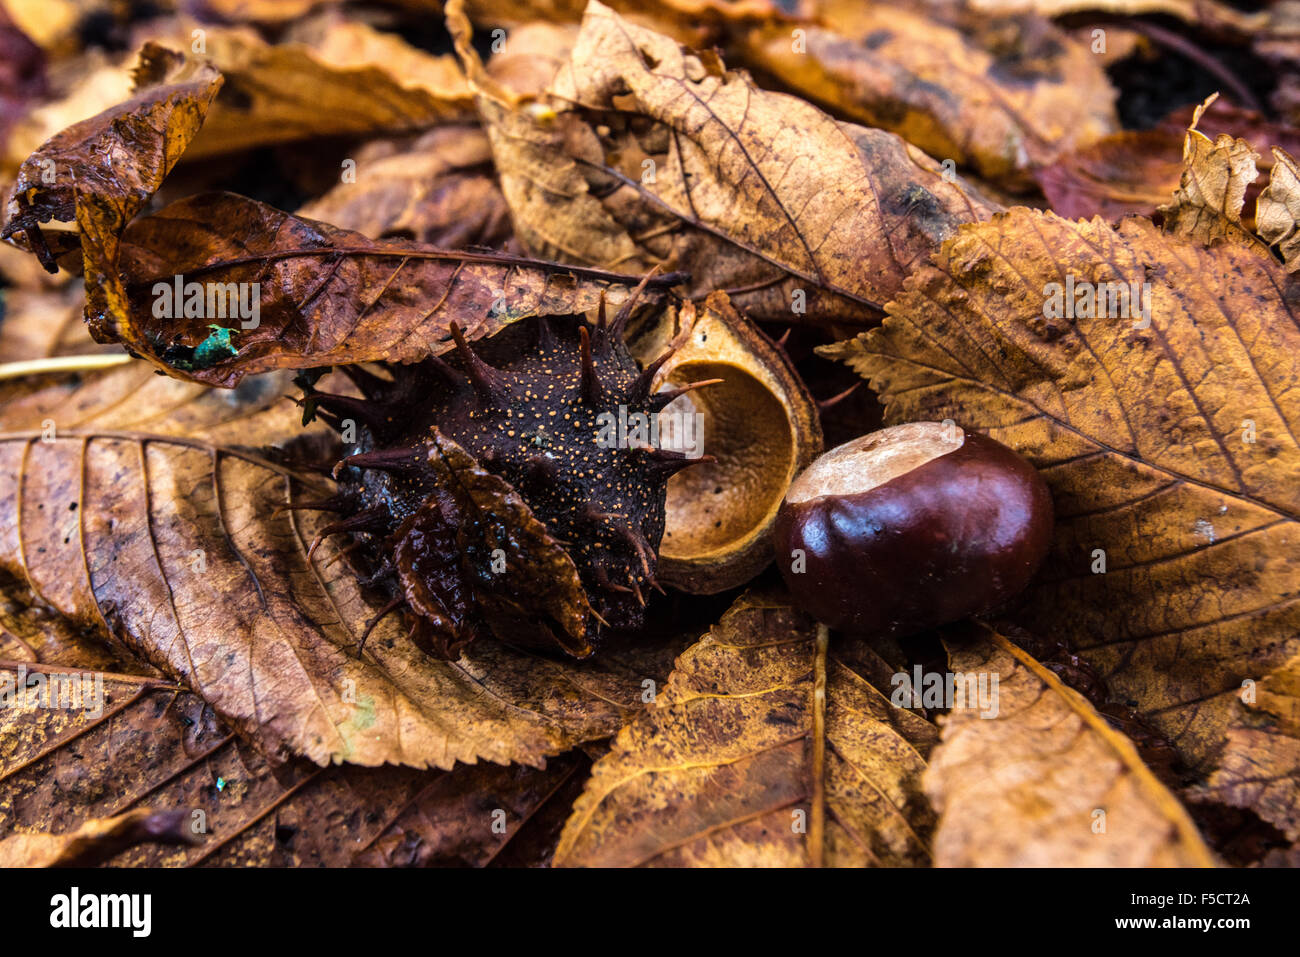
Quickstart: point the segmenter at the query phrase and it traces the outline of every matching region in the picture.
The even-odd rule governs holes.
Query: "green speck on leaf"
[[[211,334],[195,349],[192,364],[194,369],[204,369],[209,367],[238,354],[238,350],[231,342],[231,335],[235,330],[215,325],[210,325]]]

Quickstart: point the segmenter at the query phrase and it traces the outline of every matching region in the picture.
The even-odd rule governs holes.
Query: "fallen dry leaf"
[[[1084,147],[1119,128],[1114,91],[1098,58],[1086,47],[1049,24],[1027,19],[1012,44],[999,32],[996,44],[976,31],[960,31],[938,23],[924,11],[856,3],[821,4],[819,24],[768,23],[742,34],[736,45],[744,61],[840,116],[896,133],[938,160],[949,160],[1007,188],[1023,190],[1030,182],[1029,173],[1071,150]]]
[[[940,815],[934,841],[934,864],[949,867],[1212,867],[1215,861],[1185,810],[1142,762],[1131,741],[1113,728],[1081,695],[1062,684],[1058,677],[1004,637],[984,627],[969,627],[961,637],[948,641],[950,671],[961,679],[997,675],[995,717],[967,694],[941,723],[941,740],[924,775],[924,789]]]
[[[1151,130],[1121,131],[1066,156],[1050,166],[1035,171],[1034,176],[1054,211],[1067,219],[1089,218],[1095,215],[1114,221],[1129,213],[1152,216],[1178,187],[1184,170],[1183,145],[1197,108],[1190,107],[1176,111]],[[1255,111],[1234,107],[1219,98],[1201,114],[1196,128],[1207,135],[1223,133],[1250,143],[1280,144],[1290,149],[1300,149],[1300,138],[1292,128],[1268,121]],[[1246,191],[1246,209],[1253,209],[1252,202],[1258,194],[1258,184],[1250,184]],[[1273,167],[1272,157],[1261,156],[1256,164],[1265,172]]]
[[[202,29],[204,48],[195,55],[215,65],[226,81],[204,128],[193,143],[187,158],[194,159],[299,139],[421,130],[446,123],[470,121],[474,115],[473,98],[453,55],[431,56],[393,34],[380,32],[360,22],[329,19],[300,29],[290,39],[300,41],[266,44],[248,29],[222,30],[185,21],[158,39],[165,45],[190,50],[193,29]]]
[[[108,258],[116,244],[97,229],[99,202],[83,201],[88,289],[102,293],[89,299],[87,315],[93,334],[101,341],[117,341],[174,376],[230,387],[247,375],[282,368],[308,368],[373,361],[408,362],[454,349],[449,325],[457,320],[470,340],[495,333],[517,319],[539,315],[570,315],[596,309],[603,296],[614,307],[624,302],[637,278],[491,253],[447,251],[402,240],[377,241],[232,194],[205,194],[177,202],[131,224],[123,236],[118,261]],[[646,301],[652,301],[681,277],[669,274],[649,279]],[[203,305],[214,289],[221,295],[216,308]],[[198,291],[197,309],[191,309],[190,282]],[[224,293],[230,288],[238,291],[239,306]],[[223,314],[226,322],[215,327],[212,318]]]
[[[609,754],[597,761],[584,793],[576,802],[555,854],[556,866],[804,866],[810,864],[895,866],[928,864],[932,813],[918,795],[919,780],[935,731],[928,721],[892,704],[835,649],[825,650],[825,630],[778,599],[747,594],[738,600],[712,631],[684,653],[651,706],[619,733]]]
[[[383,833],[357,852],[356,863],[368,866],[428,867],[433,866],[485,867],[496,863],[502,853],[527,841],[534,815],[545,812],[558,796],[565,797],[575,782],[580,784],[591,764],[580,751],[549,760],[546,769],[485,765],[462,767],[437,776],[409,801]]]
[[[1295,850],[1300,847],[1300,656],[1295,656],[1261,681],[1244,683],[1239,696],[1245,707],[1232,728],[1214,769],[1204,784],[1192,788],[1189,795],[1192,800],[1204,803],[1217,803],[1250,810],[1280,831]]]
[[[447,126],[434,129],[409,143],[373,140],[356,153],[356,181],[344,182],[296,211],[298,216],[322,221],[373,239],[400,238],[445,249],[500,248],[512,234],[509,209],[495,179],[491,150],[485,133],[476,126]]]
[[[1275,161],[1270,174],[1269,184],[1260,195],[1257,202],[1255,221],[1258,235],[1271,245],[1277,246],[1289,274],[1300,270],[1300,234],[1296,225],[1300,222],[1300,169],[1293,158],[1285,151],[1275,146],[1272,151]]]
[[[78,245],[74,242],[58,244],[52,255],[39,224],[55,221],[68,224],[79,216],[78,198],[96,196],[103,206],[106,228],[119,230],[146,205],[196,133],[222,82],[219,73],[157,46],[145,46],[134,73],[140,92],[129,100],[70,127],[50,139],[23,163],[7,203],[0,238],[18,236],[51,272],[55,256]]]
[[[1245,140],[1220,133],[1213,141],[1196,129],[1203,112],[1214,101],[1213,97],[1194,112],[1192,123],[1185,135],[1183,157],[1184,167],[1179,186],[1170,202],[1157,209],[1163,215],[1166,229],[1207,245],[1225,237],[1236,228],[1242,228],[1241,215],[1247,188],[1257,179],[1256,152]]]
[[[377,610],[327,544],[312,563],[305,552],[321,520],[302,512],[276,513],[277,507],[311,495],[290,471],[246,453],[180,437],[89,431],[42,442],[40,433],[0,436],[0,466],[7,478],[0,490],[0,514],[7,516],[0,544],[0,575],[12,607],[0,611],[7,623],[14,602],[56,613],[83,631],[113,638],[134,654],[193,687],[233,727],[278,760],[300,754],[317,763],[401,764],[449,768],[454,760],[543,765],[545,757],[611,734],[640,704],[641,681],[658,677],[675,650],[671,642],[645,643],[632,655],[608,654],[588,667],[539,658],[483,641],[457,663],[432,660],[409,643],[395,620],[382,621],[366,642],[364,658],[355,657],[360,633]]]
[[[1100,221],[1070,222],[1050,214],[1016,208],[986,224],[968,226],[911,280],[881,329],[825,351],[867,376],[887,404],[887,422],[946,419],[986,432],[1034,461],[1052,489],[1058,514],[1054,547],[1017,617],[1031,631],[1062,636],[1104,677],[1121,700],[1129,700],[1168,736],[1188,763],[1203,770],[1223,741],[1243,676],[1263,675],[1300,650],[1297,547],[1300,543],[1300,443],[1300,328],[1280,295],[1286,274],[1260,243],[1243,237],[1208,248],[1132,217],[1113,229]],[[1049,310],[1053,285],[1101,293],[1103,319],[1081,308],[1073,320]],[[1149,288],[1149,319],[1120,308],[1119,283]]]
[[[0,849],[9,836],[32,831],[61,836],[75,831],[88,819],[169,808],[182,810],[187,845],[146,845],[120,852],[110,863],[116,866],[243,865],[409,866],[429,864],[483,866],[508,855],[548,854],[553,806],[584,778],[589,763],[581,752],[552,759],[544,770],[518,766],[460,766],[449,772],[422,772],[400,767],[364,768],[348,765],[319,768],[302,761],[274,768],[222,725],[201,699],[157,681],[104,673],[103,715],[67,708],[7,708],[0,711],[0,782],[7,800],[0,801]],[[17,677],[20,664],[33,672],[50,666],[10,661],[0,665],[0,679]]]
[[[995,208],[954,179],[947,181],[936,163],[892,134],[837,122],[811,105],[789,96],[760,90],[741,74],[726,71],[715,53],[694,53],[669,37],[632,25],[595,0],[589,6],[571,58],[557,75],[550,99],[522,104],[484,72],[469,42],[469,26],[455,2],[448,7],[448,23],[477,95],[519,239],[532,254],[624,270],[690,269],[692,296],[721,288],[756,318],[868,323],[898,290],[906,273],[961,222],[984,218]]]
[[[0,836],[35,830],[54,835],[75,832],[86,820],[166,809],[183,810],[186,845],[142,845],[121,852],[109,862],[115,866],[348,864],[357,847],[381,833],[395,810],[417,794],[430,773],[399,767],[363,768],[345,765],[320,768],[303,761],[275,768],[223,726],[201,699],[156,679],[23,662],[8,661],[0,665],[0,680],[17,680],[23,667],[30,682],[32,672],[72,674],[102,681],[101,708],[12,707],[0,710],[0,784],[7,799],[0,803]]]

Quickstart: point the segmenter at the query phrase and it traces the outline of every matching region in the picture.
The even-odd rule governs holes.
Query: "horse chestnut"
[[[774,527],[779,566],[798,604],[831,627],[868,636],[904,635],[992,609],[1024,588],[1049,548],[1053,519],[1050,492],[1031,464],[1001,443],[947,423],[919,422],[882,429],[826,452],[796,478],[787,492]]]

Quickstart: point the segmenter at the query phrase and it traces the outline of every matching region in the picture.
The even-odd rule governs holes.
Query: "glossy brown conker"
[[[1050,544],[1053,516],[1050,493],[1033,466],[1015,452],[992,439],[947,423],[919,422],[882,429],[826,452],[792,482],[778,513],[775,528],[777,563],[797,603],[825,624],[844,631],[873,637],[908,634],[993,609],[1023,589],[1043,559]]]

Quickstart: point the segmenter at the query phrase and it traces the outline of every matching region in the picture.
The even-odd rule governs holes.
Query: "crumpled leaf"
[[[220,86],[222,78],[215,70],[155,45],[145,45],[135,72],[138,93],[130,99],[54,136],[23,163],[7,203],[0,239],[20,234],[25,244],[51,272],[55,256],[76,246],[76,242],[65,242],[48,249],[38,224],[54,221],[66,223],[78,218],[78,198],[93,196],[100,200],[106,220],[120,229],[145,206],[198,130]]]
[[[556,866],[800,866],[824,862],[836,866],[894,866],[927,864],[933,815],[917,791],[935,730],[929,722],[893,704],[851,665],[853,658],[825,645],[826,632],[781,599],[749,594],[741,597],[714,628],[680,657],[671,676],[650,707],[619,733],[609,754],[596,762],[584,793],[576,802],[555,854]]]
[[[450,322],[459,321],[468,339],[491,335],[517,319],[538,315],[568,315],[596,308],[602,294],[612,306],[624,302],[638,278],[490,253],[447,251],[401,240],[374,241],[352,232],[289,214],[237,194],[209,193],[179,201],[130,225],[123,238],[119,264],[109,258],[115,242],[94,227],[94,211],[80,218],[86,233],[88,286],[104,293],[90,298],[86,312],[93,334],[101,341],[117,341],[170,374],[210,384],[232,387],[246,375],[281,368],[307,368],[374,361],[408,362],[451,350]],[[205,306],[199,315],[159,316],[160,282],[174,310],[177,276],[221,291],[234,282],[244,304],[258,306],[255,329],[249,316],[217,318]],[[648,281],[647,302],[681,278],[668,274]],[[206,358],[199,348],[224,331],[225,341]]]
[[[1166,229],[1207,245],[1225,237],[1236,228],[1242,228],[1241,215],[1247,189],[1258,177],[1256,162],[1258,155],[1245,140],[1220,133],[1213,142],[1195,128],[1203,113],[1214,101],[1214,96],[1196,109],[1184,140],[1183,162],[1184,167],[1179,186],[1170,202],[1157,210],[1163,215]]]
[[[497,636],[510,635],[512,642],[541,651],[561,650],[576,658],[588,658],[594,651],[586,633],[590,607],[574,561],[508,482],[483,468],[468,452],[434,428],[430,434],[427,460],[438,486],[450,492],[461,512],[456,538],[460,569],[472,588],[476,602]],[[505,560],[506,572],[497,573],[493,561],[498,554]]]
[[[823,351],[866,375],[887,404],[887,422],[952,419],[1014,447],[1038,466],[1053,492],[1057,518],[1054,547],[1015,618],[1031,631],[1061,636],[1175,745],[1188,764],[1205,771],[1233,718],[1240,676],[1266,674],[1300,650],[1300,443],[1300,328],[1280,295],[1286,275],[1260,242],[1228,239],[1211,248],[1159,230],[1147,220],[1128,218],[1114,230],[1100,221],[1070,222],[1049,213],[1015,209],[985,224],[968,226],[911,280],[881,329]],[[1149,283],[1150,323],[1132,310],[1128,318],[1045,318],[1051,284],[1138,283]]]
[[[1142,762],[1132,742],[1110,725],[1081,695],[1065,686],[1055,674],[990,628],[973,626],[957,630],[947,643],[951,673],[999,680],[991,692],[998,706],[994,717],[985,710],[986,702],[960,698],[942,724],[941,740],[924,775],[924,788],[940,815],[934,838],[935,865],[953,867],[1163,867],[1214,866],[1214,859],[1183,807]]]
[[[984,218],[995,208],[956,180],[946,181],[936,163],[890,133],[839,123],[796,97],[759,90],[742,74],[726,71],[716,54],[684,49],[673,39],[633,25],[592,0],[570,60],[559,72],[549,99],[521,103],[484,72],[470,43],[468,24],[455,1],[448,6],[448,25],[476,93],[520,242],[535,255],[625,269],[690,269],[692,297],[723,288],[739,306],[758,319],[875,321],[880,306],[897,292],[907,272],[961,222]]]
[[[87,820],[74,832],[63,834],[29,833],[11,833],[8,837],[0,838],[0,867],[90,867],[102,863],[128,847],[145,842],[183,843],[189,840],[189,814],[184,811],[155,811],[137,809],[112,818]]]
[[[1275,159],[1268,185],[1258,198],[1256,210],[1256,230],[1260,237],[1270,244],[1278,247],[1288,273],[1300,272],[1300,168],[1287,152],[1274,146],[1272,152]]]
[[[1030,171],[1119,129],[1114,103],[1116,95],[1096,54],[1051,25],[1031,17],[1018,23],[1014,41],[1009,43],[1004,23],[987,38],[978,31],[957,31],[919,10],[852,2],[818,5],[820,22],[802,25],[796,39],[789,23],[769,23],[742,34],[737,44],[746,61],[828,109],[867,126],[890,130],[939,160],[947,159],[1014,190],[1028,185]]]
[[[1277,828],[1296,849],[1300,849],[1300,654],[1251,687],[1243,687],[1240,696],[1247,709],[1228,733],[1226,743],[1214,769],[1204,784],[1193,788],[1190,795],[1193,800],[1205,803],[1217,803],[1250,810]]]
[[[545,757],[611,734],[640,705],[641,681],[658,678],[676,650],[672,642],[645,642],[632,653],[604,655],[587,667],[537,657],[483,640],[457,662],[436,661],[415,649],[393,617],[380,623],[366,641],[364,658],[355,657],[360,633],[379,610],[327,542],[309,562],[306,549],[324,520],[308,513],[274,511],[289,502],[318,496],[285,469],[246,453],[190,438],[86,430],[42,442],[40,432],[0,436],[0,583],[9,602],[0,608],[0,625],[27,606],[115,642],[199,693],[234,730],[256,743],[276,762],[298,754],[318,764],[341,762],[451,768],[453,761],[543,764]]]
[[[367,144],[356,153],[357,182],[342,183],[297,210],[296,215],[364,234],[371,239],[404,238],[446,249],[501,246],[512,234],[509,210],[494,178],[491,149],[485,133],[476,126],[445,126],[430,131],[408,144],[392,141],[376,141]]]
[[[1097,214],[1112,222],[1129,213],[1151,216],[1178,188],[1184,169],[1182,153],[1188,127],[1200,106],[1176,110],[1152,130],[1121,131],[1063,157],[1050,166],[1035,171],[1034,176],[1055,212],[1066,218],[1089,218]],[[1269,121],[1254,111],[1233,106],[1220,99],[1201,111],[1196,128],[1206,133],[1230,134],[1252,143],[1281,144],[1290,148],[1300,148],[1300,135],[1293,128]],[[1247,185],[1245,209],[1253,209],[1252,201],[1258,194],[1257,184]],[[1272,157],[1257,157],[1259,170],[1268,172],[1273,166]]]

